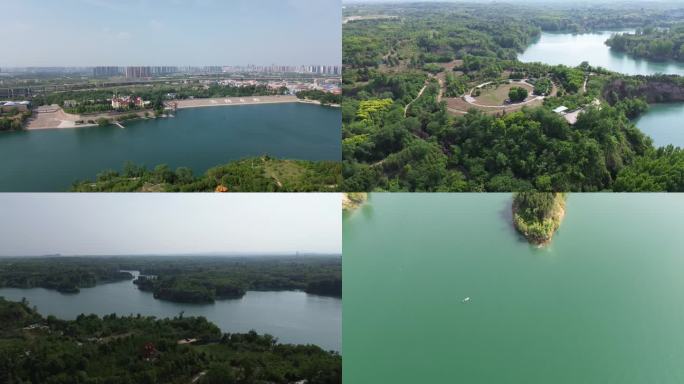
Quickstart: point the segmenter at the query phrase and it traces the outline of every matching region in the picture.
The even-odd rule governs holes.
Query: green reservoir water
[[[670,144],[675,146],[684,147],[684,103],[669,103],[665,104],[656,104],[650,105],[648,112],[643,115],[635,121],[638,128],[653,139],[656,146],[666,146]]]
[[[612,51],[604,42],[615,32],[606,31],[597,33],[573,35],[568,33],[555,33],[543,32],[539,39],[530,46],[518,57],[521,62],[541,62],[554,65],[561,64],[575,67],[585,60],[593,66],[599,66],[617,72],[633,75],[648,75],[658,73],[684,75],[684,63],[668,62],[657,62],[633,58],[627,55]]]
[[[418,383],[577,384],[684,383],[684,220],[684,196],[676,194],[570,194],[565,220],[549,247],[541,249],[532,247],[511,228],[510,194],[372,194],[368,204],[343,218],[343,261],[345,310],[343,316],[345,382],[357,384],[374,383]]]
[[[80,313],[103,315],[114,313],[121,315],[138,314],[155,316],[159,318],[173,317],[184,311],[185,316],[203,316],[221,328],[223,332],[247,332],[253,329],[260,333],[268,333],[277,337],[281,343],[314,344],[328,350],[341,351],[341,339],[342,303],[340,299],[307,294],[299,291],[265,292],[249,291],[241,299],[217,301],[213,304],[192,304],[176,303],[154,299],[152,293],[139,291],[131,280],[81,289],[79,294],[65,294],[40,288],[24,289],[4,288],[0,289],[0,295],[10,300],[19,301],[24,297],[45,316],[52,315],[64,319],[75,319]]]
[[[0,191],[65,191],[77,180],[93,180],[98,172],[108,169],[121,169],[127,160],[153,167],[159,164],[167,164],[172,168],[187,166],[197,175],[214,166],[245,157],[267,154],[273,157],[308,160],[341,160],[340,109],[295,103],[279,104],[199,108],[179,110],[174,118],[125,122],[125,130],[117,126],[0,133]]]

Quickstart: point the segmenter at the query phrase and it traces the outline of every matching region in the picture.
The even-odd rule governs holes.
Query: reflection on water
[[[599,66],[616,72],[633,75],[649,75],[659,73],[684,75],[684,64],[675,62],[656,62],[648,60],[634,58],[622,53],[615,52],[604,43],[612,34],[633,31],[605,31],[596,33],[586,34],[553,33],[547,32],[542,33],[540,37],[519,56],[519,60],[526,62],[540,62],[554,65],[561,64],[572,66],[576,66],[587,60],[591,66]]]
[[[131,280],[82,289],[79,294],[66,294],[40,288],[26,289],[4,288],[0,289],[0,295],[10,300],[18,301],[25,297],[43,316],[52,315],[64,319],[75,319],[80,313],[103,315],[114,313],[121,315],[133,315],[140,314],[162,318],[178,316],[183,311],[185,316],[203,316],[220,327],[225,332],[246,332],[253,329],[260,333],[268,333],[277,337],[281,342],[303,344],[316,344],[327,350],[341,350],[341,319],[342,303],[340,299],[307,294],[299,291],[266,292],[248,291],[243,298],[232,300],[221,300],[211,304],[196,304],[176,303],[154,299],[151,293],[139,291]]]
[[[653,139],[655,145],[659,147],[662,146],[672,145],[680,147],[684,147],[684,116],[684,103],[667,103],[665,104],[657,104],[651,105],[648,111],[635,121],[638,128]]]

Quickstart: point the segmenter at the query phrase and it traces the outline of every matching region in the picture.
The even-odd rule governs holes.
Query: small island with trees
[[[342,203],[344,211],[352,211],[358,208],[365,203],[368,199],[368,194],[363,192],[353,192],[349,193],[343,193],[343,199]]]
[[[78,293],[81,288],[93,287],[97,285],[120,281],[133,280],[133,275],[127,271],[123,271],[115,264],[105,262],[87,265],[80,260],[67,258],[61,259],[57,262],[47,262],[48,258],[32,258],[17,260],[10,258],[8,259],[0,259],[0,287],[25,288],[43,288],[57,291],[63,293]]]
[[[82,256],[4,258],[0,260],[0,288],[31,288],[38,287],[66,293],[78,293],[80,289],[113,282],[131,280],[139,290],[152,293],[156,299],[184,303],[212,303],[217,300],[241,298],[248,290],[261,291],[303,291],[311,294],[342,298],[341,258],[333,255],[305,255],[307,256],[213,257],[194,256],[190,257],[116,256],[95,258]],[[140,271],[140,275],[134,280],[131,271]]]
[[[544,246],[550,242],[560,225],[565,213],[565,202],[566,198],[565,194],[561,193],[525,192],[514,193],[512,208],[513,218],[513,223],[517,231],[521,234],[532,244],[539,246]]]

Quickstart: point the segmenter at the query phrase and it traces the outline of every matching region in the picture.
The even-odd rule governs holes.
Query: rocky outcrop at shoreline
[[[366,202],[368,198],[368,194],[366,193],[356,192],[358,193],[344,193],[342,202],[343,210],[350,211],[356,209],[362,205]]]

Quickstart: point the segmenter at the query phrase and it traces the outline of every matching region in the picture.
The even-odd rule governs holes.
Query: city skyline
[[[194,68],[209,68],[213,67],[230,68],[242,68],[246,69],[251,68],[261,69],[261,68],[284,67],[290,67],[294,68],[309,67],[327,66],[342,67],[342,64],[326,63],[300,64],[281,63],[261,64],[248,64],[240,65],[239,64],[223,64],[211,64],[183,65],[152,64],[144,65],[125,64],[111,65],[106,64],[100,65],[51,65],[29,66],[11,66],[11,65],[0,67],[0,69],[21,69],[28,68],[32,69],[37,68],[57,68],[80,69],[90,69],[104,67],[114,67],[118,68],[137,67],[172,67],[181,69]]]
[[[236,0],[229,2],[211,0],[169,1],[162,6],[148,0],[124,0],[113,2],[98,0],[68,0],[63,2],[47,4],[34,0],[3,5],[3,16],[9,21],[5,26],[22,38],[6,40],[0,63],[1,68],[125,66],[129,65],[146,66],[163,65],[188,66],[225,64],[238,65],[269,65],[275,63],[333,65],[341,64],[341,5],[339,0]]]

